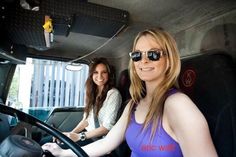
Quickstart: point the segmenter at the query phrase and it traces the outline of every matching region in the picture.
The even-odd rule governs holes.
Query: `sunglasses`
[[[142,58],[142,54],[143,54],[145,53],[147,58],[152,61],[158,61],[162,55],[164,55],[166,54],[162,52],[164,51],[158,50],[151,50],[143,52],[136,50],[138,51],[130,52],[129,54],[131,59],[135,62],[140,61]]]

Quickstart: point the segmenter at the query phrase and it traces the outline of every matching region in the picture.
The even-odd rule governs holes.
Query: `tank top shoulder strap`
[[[167,92],[167,96],[169,96],[178,92],[181,92],[179,90],[174,87],[170,88]]]

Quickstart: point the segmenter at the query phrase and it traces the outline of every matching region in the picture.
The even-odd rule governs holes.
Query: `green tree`
[[[17,68],[13,77],[10,88],[8,95],[8,98],[11,102],[12,101],[16,102],[18,99],[19,84],[19,69]]]

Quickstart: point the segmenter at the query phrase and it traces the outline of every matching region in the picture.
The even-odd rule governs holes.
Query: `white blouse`
[[[118,90],[114,88],[111,88],[107,93],[107,95],[105,101],[104,100],[103,105],[98,114],[98,120],[99,124],[109,130],[112,128],[115,123],[116,118],[117,114],[122,102],[122,99],[120,94]],[[86,128],[87,131],[90,131],[95,129],[94,114],[93,110],[92,109],[89,113],[87,120],[89,125]],[[85,114],[84,115],[85,117]]]

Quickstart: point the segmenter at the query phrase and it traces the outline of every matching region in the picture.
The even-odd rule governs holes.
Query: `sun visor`
[[[8,16],[6,20],[7,20],[5,27],[7,34],[8,37],[12,42],[13,43],[21,45],[25,45],[31,47],[45,47],[46,43],[45,44],[44,32],[44,28],[42,27],[45,19],[44,20],[44,15],[39,11],[34,11],[25,9],[20,6],[20,4],[16,3],[17,4],[12,4],[9,8]]]
[[[118,9],[108,7],[91,3],[82,3],[78,6],[78,10],[75,14],[74,17],[74,21],[70,32],[74,32],[98,36],[109,38],[113,36],[119,29],[128,25],[129,13],[126,11]]]
[[[14,64],[24,64],[26,60],[26,56],[27,50],[26,46],[22,45],[15,44],[11,44],[6,42],[2,43],[1,42],[0,49],[0,57],[2,60],[0,63],[0,64],[4,64],[10,62]]]
[[[76,0],[44,0],[36,7],[24,7],[17,1],[9,6],[7,20],[5,27],[8,36],[12,42],[16,44],[23,45],[34,48],[38,50],[44,50],[48,48],[53,44],[47,43],[47,39],[45,36],[45,30],[51,30],[51,32],[46,32],[48,37],[50,34],[50,42],[54,43],[53,42],[53,36],[56,35],[68,36],[70,32],[74,32],[91,35],[110,38],[116,33],[122,29],[120,28],[125,28],[128,24],[129,15],[127,11],[122,10],[82,1]],[[50,24],[51,29],[46,28],[44,27],[49,24]],[[49,17],[51,21],[47,21],[45,17]]]

